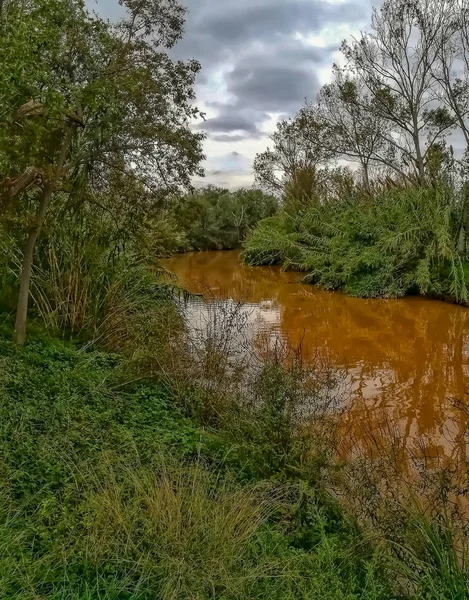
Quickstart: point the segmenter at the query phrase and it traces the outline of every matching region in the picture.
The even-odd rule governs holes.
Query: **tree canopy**
[[[282,194],[297,168],[322,167],[332,160],[346,160],[358,165],[361,178],[368,189],[376,178],[391,177],[396,181],[423,184],[430,178],[438,154],[444,167],[453,166],[455,175],[465,164],[469,140],[467,118],[469,109],[468,44],[467,22],[469,11],[468,0],[446,1],[424,0],[386,0],[379,9],[374,9],[370,29],[357,38],[342,43],[342,66],[334,66],[332,82],[323,86],[315,102],[308,102],[294,118],[281,122],[272,138],[273,148],[258,155],[255,164],[256,177],[261,185]],[[465,139],[465,156],[459,155],[455,164],[451,142],[453,133]]]
[[[196,61],[176,62],[166,53],[182,36],[185,10],[174,0],[143,1],[121,0],[126,12],[122,20],[114,24],[88,12],[82,0],[10,0],[2,9],[0,24],[2,43],[2,69],[0,75],[0,117],[3,123],[0,133],[1,212],[26,210],[24,221],[27,232],[21,280],[17,327],[19,342],[23,342],[30,277],[35,245],[51,203],[55,203],[54,211],[58,214],[89,201],[109,212],[130,216],[133,222],[167,197],[190,187],[192,174],[200,174],[203,135],[190,130],[190,121],[199,114],[194,101],[193,83],[201,67]]]

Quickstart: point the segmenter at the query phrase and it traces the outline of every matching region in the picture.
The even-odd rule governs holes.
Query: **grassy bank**
[[[187,418],[164,383],[130,383],[121,358],[49,338],[41,329],[31,334],[27,349],[19,352],[10,341],[10,326],[3,326],[0,339],[0,434],[2,483],[0,490],[0,597],[12,599],[60,599],[247,598],[390,598],[379,555],[359,537],[358,530],[331,505],[318,501],[314,486],[303,477],[282,476],[282,469],[273,467],[269,478],[257,476],[245,465],[259,450],[244,444],[241,453],[229,433]]]
[[[417,294],[443,298],[462,303],[468,303],[468,268],[463,255],[457,254],[455,241],[459,226],[458,205],[450,190],[442,188],[406,188],[380,192],[374,196],[355,192],[333,202],[313,203],[301,210],[289,211],[288,207],[278,215],[263,221],[252,231],[245,244],[244,258],[250,265],[281,264],[286,268],[305,271],[305,280],[331,290],[341,290],[353,296],[386,298]]]
[[[411,165],[401,178],[369,181],[365,191],[346,170],[315,169],[335,156],[309,144],[338,132],[315,123],[310,138],[306,121],[279,126],[274,149],[258,156],[254,168],[274,197],[257,190],[193,189],[191,184],[202,176],[204,134],[190,125],[204,119],[194,102],[198,60],[172,60],[172,49],[184,33],[185,9],[175,0],[123,0],[115,20],[102,19],[98,10],[88,13],[85,0],[0,0],[0,37],[2,41],[0,156],[0,308],[0,418],[0,600],[461,600],[468,597],[468,532],[451,502],[467,496],[467,483],[456,489],[448,479],[437,480],[437,496],[422,506],[396,476],[395,465],[358,459],[345,466],[336,456],[337,421],[348,397],[343,394],[344,374],[323,360],[307,363],[300,352],[278,341],[264,347],[253,342],[247,313],[233,301],[207,303],[207,322],[197,330],[185,326],[183,301],[176,302],[173,282],[161,283],[155,257],[176,251],[237,247],[252,229],[244,254],[251,264],[279,263],[305,271],[310,281],[358,295],[391,296],[413,292],[448,295],[457,302],[467,302],[465,267],[466,185],[461,181],[454,192],[424,187],[383,192],[371,201],[369,192],[415,181]],[[455,165],[445,156],[444,137],[433,136],[426,155],[433,154],[433,164],[419,157],[419,185],[443,185]],[[245,159],[234,151],[230,156],[236,172]],[[420,136],[419,107],[410,102]],[[278,215],[277,195],[285,201],[285,210]]]
[[[0,331],[0,444],[1,450],[0,527],[0,597],[11,599],[135,600],[140,599],[300,599],[389,600],[393,598],[466,599],[468,581],[449,530],[445,538],[430,518],[424,521],[387,509],[386,520],[395,519],[395,530],[391,536],[377,522],[372,530],[359,527],[353,513],[341,507],[326,487],[327,471],[337,469],[310,445],[316,438],[309,433],[300,440],[292,437],[295,419],[292,411],[301,395],[298,387],[305,374],[298,366],[285,370],[272,360],[255,375],[258,408],[226,396],[226,383],[222,384],[227,409],[224,413],[215,402],[222,388],[199,389],[179,374],[177,383],[164,375],[138,381],[123,356],[83,349],[80,344],[51,338],[41,327],[33,328],[27,347],[20,351],[10,342],[11,328],[7,321]],[[352,495],[359,503],[359,484]],[[353,482],[360,482],[356,471]]]

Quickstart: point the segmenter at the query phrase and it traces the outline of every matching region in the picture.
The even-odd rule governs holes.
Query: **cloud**
[[[219,142],[236,142],[251,139],[259,139],[267,135],[258,128],[263,123],[272,119],[267,113],[260,111],[245,109],[240,110],[234,107],[228,105],[220,104],[219,109],[219,116],[210,118],[194,126],[196,129],[204,131],[211,140]]]
[[[371,13],[370,0],[208,0],[184,0],[189,10],[184,38],[175,50],[177,58],[197,58],[202,64],[202,76],[197,87],[198,102],[210,115],[198,128],[207,132],[207,153],[220,149],[228,144],[237,144],[248,158],[243,174],[237,176],[252,181],[253,148],[258,149],[261,142],[268,146],[266,138],[273,130],[279,115],[290,116],[297,112],[306,98],[313,100],[320,88],[323,71],[333,63],[343,37],[348,31],[359,30],[368,23]],[[207,180],[222,179],[226,166],[220,165],[216,176],[207,169]],[[327,35],[321,43],[321,32],[327,31]],[[228,179],[233,180],[233,172],[229,173]]]
[[[368,11],[367,2],[353,0],[339,3],[322,0],[220,0],[216,2],[212,0],[184,0],[189,10],[185,37],[179,45],[179,52],[191,55],[202,60],[206,66],[216,63],[224,58],[240,51],[250,53],[250,49],[255,45],[274,46],[279,42],[287,40],[298,33],[307,34],[320,32],[323,27],[336,23],[353,23],[361,20]]]
[[[305,97],[315,95],[319,89],[319,85],[316,75],[305,65],[291,66],[283,65],[265,64],[250,65],[244,64],[239,65],[227,75],[228,91],[237,98],[237,105],[274,112],[293,111],[298,109]]]
[[[237,134],[233,135],[221,134],[214,135],[210,133],[208,138],[216,142],[227,143],[231,143],[238,142],[255,139],[260,139],[266,137],[268,137],[267,134],[261,132],[257,132],[254,134]]]
[[[253,121],[241,115],[242,114],[230,113],[223,114],[215,118],[206,119],[203,123],[198,124],[196,128],[209,132],[224,132],[243,131],[253,133],[257,132]]]
[[[194,58],[202,63],[202,71],[196,87],[197,103],[207,114],[207,120],[194,127],[207,133],[206,151],[210,162],[215,151],[219,156],[224,156],[227,143],[235,144],[246,158],[243,172],[235,176],[231,172],[222,181],[244,181],[252,177],[252,161],[254,152],[267,146],[266,136],[273,131],[278,115],[291,116],[301,107],[306,97],[313,101],[324,77],[324,72],[332,65],[343,38],[366,27],[371,18],[371,3],[379,4],[381,0],[180,0],[188,9],[184,37],[171,52],[174,58],[183,60]],[[98,0],[107,15],[118,14],[119,9],[117,0]],[[225,167],[223,163],[216,168],[207,168],[207,183],[211,177],[222,180]],[[87,0],[90,7],[95,0]],[[210,171],[222,171],[216,174]]]
[[[206,177],[201,179],[196,179],[193,184],[197,187],[204,187],[210,184],[222,187],[233,189],[244,187],[248,187],[252,185],[252,163],[250,158],[237,151],[234,151],[209,158],[205,161],[205,171]]]

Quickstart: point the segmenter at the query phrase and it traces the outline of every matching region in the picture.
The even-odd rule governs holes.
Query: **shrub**
[[[119,253],[116,248],[102,241],[107,232],[96,229],[97,225],[93,220],[77,222],[65,222],[56,228],[54,236],[44,235],[38,244],[31,284],[31,312],[36,314],[51,331],[64,336],[77,336],[90,343],[99,343],[102,348],[123,353],[141,368],[148,368],[152,373],[158,360],[164,355],[169,331],[177,332],[182,326],[173,298],[174,285],[169,282],[163,284],[160,270],[136,259],[134,252]],[[21,256],[16,244],[12,242],[0,268],[0,277],[9,282],[8,292],[11,299],[11,291],[18,284],[11,274],[19,271]],[[9,263],[17,266],[14,270],[8,267]]]
[[[176,222],[178,230],[184,235],[184,242],[179,246],[179,250],[210,250],[230,249],[239,247],[250,229],[256,225],[258,221],[274,214],[279,209],[275,198],[255,189],[241,189],[231,193],[225,189],[209,186],[192,194],[186,195],[174,201],[168,208],[168,215]]]
[[[213,436],[183,417],[161,384],[123,384],[120,359],[114,355],[78,350],[74,345],[31,334],[27,346],[21,351],[0,335],[0,597],[15,600],[84,600],[193,599],[202,600],[286,600],[316,598],[388,600],[380,559],[363,546],[357,555],[350,529],[337,514],[320,508],[310,487],[293,482],[245,481],[241,473],[215,460]],[[217,442],[227,456],[232,448],[231,437],[224,442],[220,431]]]
[[[351,295],[365,297],[398,297],[413,293],[447,296],[458,302],[466,302],[468,298],[464,267],[461,257],[457,254],[455,241],[458,228],[456,201],[449,190],[435,188],[423,189],[405,188],[380,192],[373,199],[357,195],[333,204],[319,205],[295,215],[285,213],[264,221],[251,234],[245,243],[244,259],[250,264],[281,264],[285,267],[306,272],[305,280],[328,289],[340,289]]]
[[[88,559],[95,570],[112,574],[116,581],[128,582],[128,593],[138,590],[141,597],[150,597],[156,589],[161,599],[178,599],[222,597],[238,598],[243,589],[261,575],[264,565],[257,565],[247,559],[248,546],[260,535],[261,527],[278,507],[279,501],[266,485],[237,486],[224,477],[215,476],[200,463],[185,468],[166,459],[155,471],[144,468],[117,470],[113,469],[100,479],[97,490],[87,500],[87,532],[86,539]]]

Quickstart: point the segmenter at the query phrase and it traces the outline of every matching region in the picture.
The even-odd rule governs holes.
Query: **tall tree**
[[[440,89],[439,99],[454,116],[456,125],[463,134],[467,151],[469,147],[469,124],[468,120],[469,110],[469,0],[455,0],[447,12],[447,18],[440,32],[438,43],[438,52],[437,59],[432,68],[433,75]]]
[[[436,105],[435,83],[432,73],[440,52],[441,33],[445,26],[451,0],[385,0],[381,8],[373,12],[371,33],[365,33],[351,44],[344,43],[342,48],[351,70],[363,83],[368,91],[373,112],[383,122],[382,137],[385,148],[375,155],[375,160],[392,168],[401,175],[423,181],[428,150],[453,126],[454,121],[448,111]]]
[[[257,155],[254,164],[256,183],[269,193],[279,196],[284,194],[287,186],[294,187],[306,196],[310,195],[315,188],[316,174],[317,167],[326,164],[334,155],[326,142],[325,137],[326,132],[321,124],[310,112],[307,116],[300,114],[295,118],[282,121],[277,125],[277,130],[271,137],[273,148]]]
[[[111,24],[87,12],[82,0],[11,0],[4,8],[0,29],[4,59],[0,73],[0,118],[5,121],[0,133],[0,176],[3,175],[2,202],[3,207],[20,202],[27,193],[37,204],[31,221],[24,250],[15,332],[17,344],[24,344],[30,282],[35,246],[53,197],[63,205],[69,201],[70,195],[86,189],[110,196],[110,185],[122,178],[140,182],[141,188],[157,200],[190,185],[191,174],[199,173],[202,135],[191,132],[189,122],[198,112],[192,104],[194,79],[201,66],[196,62],[173,62],[165,51],[176,43],[183,33],[184,9],[174,0],[121,0],[128,13],[118,24]]]
[[[383,141],[382,120],[375,113],[370,106],[370,101],[363,83],[358,77],[354,77],[335,66],[333,82],[323,86],[318,95],[317,108],[308,106],[303,109],[306,119],[312,109],[315,115],[323,124],[327,133],[325,140],[333,153],[348,159],[356,160],[360,165],[366,190],[370,190],[370,167],[372,162],[382,149]]]

